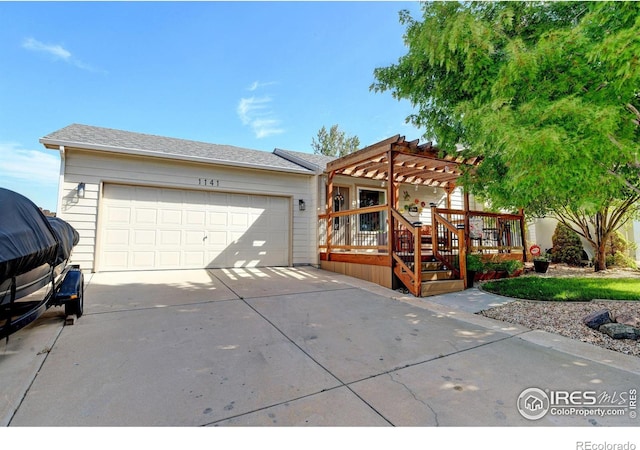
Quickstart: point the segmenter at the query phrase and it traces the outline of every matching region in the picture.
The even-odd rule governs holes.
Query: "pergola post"
[[[392,208],[398,209],[397,201],[398,203],[398,187],[395,181],[394,166],[394,155],[395,153],[390,146],[387,155],[388,164],[387,187],[387,250],[390,255],[393,251],[394,229],[394,221],[392,213]]]
[[[327,260],[331,260],[332,233],[333,229],[333,219],[332,215],[334,211],[333,192],[333,182],[335,171],[331,171],[328,175],[327,196],[327,200],[326,209],[328,216],[326,227],[327,237]]]

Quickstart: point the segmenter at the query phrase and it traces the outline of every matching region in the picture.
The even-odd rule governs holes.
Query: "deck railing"
[[[421,238],[421,226],[416,226],[410,222],[398,211],[392,208],[391,210],[392,248],[392,255],[394,263],[394,273],[415,296],[420,296],[421,286],[422,259]]]
[[[469,252],[487,254],[497,254],[504,259],[523,259],[525,255],[525,240],[524,219],[522,215],[518,214],[503,214],[473,211],[469,213],[468,220],[468,242]]]
[[[464,211],[441,209],[432,206],[432,241],[434,257],[444,263],[447,268],[453,272],[456,278],[463,279],[466,277],[466,258],[465,233],[465,215]]]
[[[319,244],[321,252],[350,252],[373,253],[385,253],[389,251],[389,245],[387,225],[387,205],[355,209],[319,215]]]
[[[438,208],[432,205],[430,230],[408,220],[398,211],[385,205],[376,206],[319,215],[319,251],[330,260],[332,254],[348,254],[354,257],[353,261],[370,259],[372,254],[390,256],[385,264],[392,264],[394,273],[414,295],[420,296],[422,275],[422,260],[425,252],[432,250],[432,257],[440,261],[459,279],[466,280],[466,257],[470,252],[505,259],[525,259],[524,216],[519,214],[505,214]]]

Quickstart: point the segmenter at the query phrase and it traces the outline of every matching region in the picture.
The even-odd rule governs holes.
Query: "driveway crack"
[[[438,414],[433,408],[430,404],[419,398],[418,397],[415,392],[404,383],[398,380],[393,377],[393,373],[389,373],[389,376],[392,382],[396,383],[405,388],[408,393],[417,401],[425,406],[430,410],[433,415],[436,426],[439,426]]]

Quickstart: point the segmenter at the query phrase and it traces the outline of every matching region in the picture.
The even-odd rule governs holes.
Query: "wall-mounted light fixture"
[[[85,184],[84,182],[80,182],[77,186],[77,192],[78,198],[85,198]]]
[[[381,183],[381,187],[384,188],[386,187],[386,181],[383,180]]]
[[[306,207],[305,201],[303,199],[299,199],[299,210],[301,211],[305,211]]]

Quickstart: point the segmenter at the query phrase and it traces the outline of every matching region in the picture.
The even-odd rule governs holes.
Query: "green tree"
[[[552,237],[553,248],[551,250],[552,261],[557,262],[565,263],[576,266],[579,265],[582,260],[583,247],[579,235],[574,231],[562,223],[558,223]]]
[[[316,139],[312,137],[312,144],[311,145],[314,150],[314,154],[322,154],[328,156],[340,157],[358,150],[360,145],[359,138],[356,136],[347,137],[344,131],[340,130],[338,124],[332,126],[328,132],[324,125],[319,131]]]
[[[604,245],[608,236],[637,213],[640,196],[640,129],[640,58],[640,2],[437,2],[423,4],[423,21],[414,20],[408,13],[401,13],[401,22],[406,25],[405,42],[409,52],[395,64],[374,71],[377,82],[370,87],[377,92],[390,90],[395,98],[410,100],[418,111],[407,120],[427,130],[427,138],[435,140],[446,151],[452,151],[457,144],[463,144],[468,154],[483,157],[481,165],[466,175],[465,185],[476,195],[487,200],[496,208],[524,208],[531,215],[552,215],[584,237],[592,244],[597,254],[595,270],[606,269]]]

